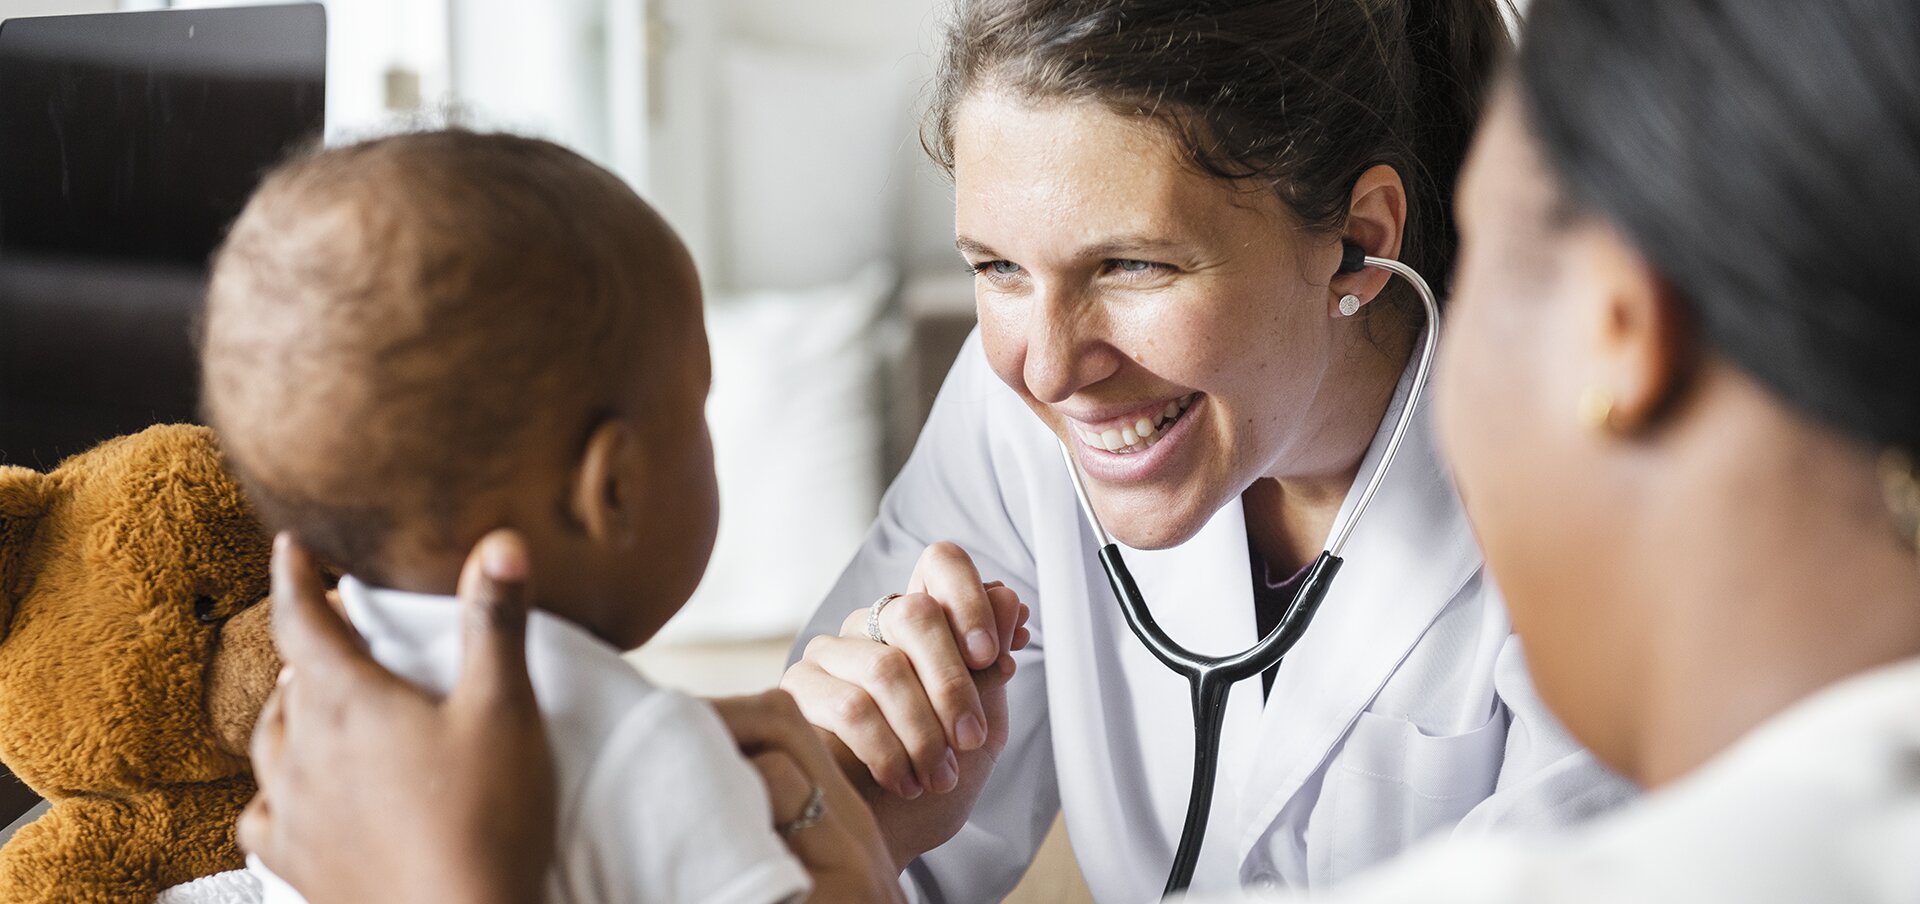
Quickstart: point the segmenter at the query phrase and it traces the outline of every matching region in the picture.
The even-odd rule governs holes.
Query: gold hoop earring
[[[1579,411],[1581,419],[1590,429],[1601,432],[1613,432],[1612,420],[1615,404],[1611,395],[1601,390],[1590,388],[1583,393],[1579,403]]]
[[[1920,551],[1920,471],[1911,455],[1899,450],[1888,450],[1881,458],[1880,471],[1884,496],[1896,531],[1905,543]]]

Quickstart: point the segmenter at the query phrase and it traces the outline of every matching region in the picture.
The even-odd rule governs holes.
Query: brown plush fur
[[[47,814],[20,831],[0,853],[0,902],[149,902],[164,888],[243,865],[231,830],[253,789],[243,744],[278,670],[266,622],[270,543],[224,470],[210,430],[167,425],[103,444],[47,473],[0,467],[0,756],[19,778],[53,804]]]

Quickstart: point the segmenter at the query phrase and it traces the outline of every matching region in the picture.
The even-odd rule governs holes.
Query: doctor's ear
[[[570,507],[576,521],[596,543],[618,547],[631,546],[640,535],[640,522],[646,494],[641,482],[646,470],[646,449],[635,426],[624,419],[612,418],[595,428],[587,440],[576,468]]]
[[[1407,215],[1407,199],[1404,185],[1396,170],[1384,164],[1374,166],[1361,175],[1353,188],[1345,226],[1340,241],[1343,260],[1356,246],[1364,256],[1398,259]],[[1365,267],[1352,272],[1343,267],[1330,282],[1330,315],[1351,316],[1370,303],[1384,290],[1392,276],[1385,271]]]

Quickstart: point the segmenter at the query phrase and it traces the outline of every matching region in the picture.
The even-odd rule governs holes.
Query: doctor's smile
[[[1053,412],[1065,425],[1082,468],[1097,481],[1111,483],[1143,481],[1161,475],[1164,467],[1178,467],[1176,460],[1190,435],[1205,428],[1193,426],[1204,418],[1207,410],[1204,396],[1196,392],[1163,403],[1152,403],[1114,418],[1084,419],[1066,415],[1055,405]]]
[[[1168,430],[1199,397],[1199,393],[1190,393],[1162,403],[1156,402],[1134,407],[1117,416],[1084,415],[1078,416],[1066,413],[1057,405],[1054,410],[1066,418],[1073,432],[1090,448],[1121,454],[1131,455],[1152,447],[1166,437]]]

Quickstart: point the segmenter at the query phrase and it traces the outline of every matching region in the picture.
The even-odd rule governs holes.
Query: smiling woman
[[[1186,541],[1221,507],[1261,476],[1287,476],[1294,495],[1321,500],[1289,525],[1272,564],[1296,569],[1316,553],[1402,372],[1415,334],[1397,315],[1357,321],[1333,316],[1330,302],[1352,291],[1369,299],[1381,291],[1379,275],[1339,276],[1345,291],[1329,291],[1343,237],[1352,236],[1386,257],[1398,252],[1407,202],[1404,185],[1391,167],[1373,167],[1356,182],[1343,230],[1311,233],[1277,194],[1256,183],[1226,181],[1184,163],[1182,138],[1151,120],[1115,115],[1106,105],[1030,98],[990,87],[963,99],[953,119],[954,177],[966,190],[958,209],[959,244],[978,274],[982,342],[994,372],[1056,433],[1078,443],[1080,465],[1094,481],[1103,519],[1133,546],[1160,549]]]
[[[1063,443],[1087,478],[1088,497],[1174,641],[1207,654],[1242,650],[1279,623],[1296,583],[1360,493],[1354,477],[1380,457],[1415,380],[1410,354],[1423,328],[1412,294],[1378,270],[1344,271],[1348,248],[1409,263],[1444,291],[1453,245],[1449,189],[1478,113],[1477,95],[1506,39],[1496,3],[1263,0],[1194,4],[1169,0],[973,0],[957,14],[925,139],[955,181],[957,246],[974,275],[980,327],[949,377],[917,450],[884,501],[880,521],[803,638],[783,686],[865,766],[880,827],[913,885],[933,900],[994,901],[1019,875],[1058,806],[1097,900],[1137,900],[1159,887],[1180,835],[1193,763],[1187,686],[1134,641],[1107,589],[1058,449]],[[1212,819],[1193,887],[1322,886],[1435,831],[1555,825],[1608,806],[1628,793],[1539,708],[1499,595],[1485,575],[1457,500],[1432,452],[1427,418],[1416,414],[1406,447],[1351,541],[1349,568],[1286,663],[1229,695]],[[1000,689],[994,657],[1011,649],[978,584],[1001,580],[1032,607],[1031,645],[1013,655],[1019,671]],[[868,600],[906,589],[869,617]]]

